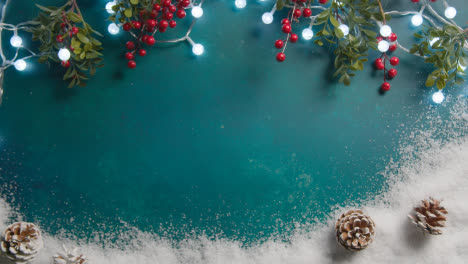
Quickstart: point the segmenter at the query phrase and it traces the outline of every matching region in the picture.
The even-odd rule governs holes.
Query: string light
[[[15,35],[11,37],[10,42],[10,43],[12,46],[17,48],[22,46],[22,38],[17,35]]]
[[[310,28],[306,28],[302,31],[302,35],[303,39],[308,40],[312,39],[314,35],[314,33],[312,29]]]
[[[264,24],[271,24],[273,21],[273,15],[269,12],[267,12],[262,15],[262,20]]]
[[[16,70],[20,71],[24,71],[26,69],[27,65],[26,61],[22,59],[18,60],[14,62],[14,66],[16,69]]]
[[[112,23],[110,24],[109,24],[108,28],[108,32],[113,35],[115,35],[119,33],[120,32],[120,28],[116,25],[118,24]]]
[[[192,48],[192,51],[194,55],[199,56],[203,54],[204,52],[204,46],[200,44],[196,43],[198,44],[194,44]]]
[[[107,12],[110,14],[114,14],[116,12],[113,9],[113,8],[116,4],[116,2],[114,1],[110,2],[109,1],[106,5],[106,7],[105,7]]]
[[[385,40],[381,40],[378,44],[378,50],[381,52],[387,52],[390,46],[389,42]]]
[[[380,33],[382,37],[389,37],[391,35],[392,31],[391,27],[387,25],[383,25],[380,29]]]
[[[444,94],[440,91],[435,92],[432,96],[432,99],[434,103],[439,104],[443,102],[445,98]]]
[[[199,6],[194,6],[192,9],[191,13],[193,17],[198,18],[200,18],[203,14],[203,9]]]
[[[341,30],[345,37],[346,36],[349,34],[349,27],[347,25],[343,24],[341,24],[338,28]]]
[[[423,22],[423,18],[421,14],[417,14],[415,15],[411,18],[412,25],[413,24],[415,26],[420,26]]]
[[[69,60],[71,55],[69,50],[65,48],[61,48],[58,53],[58,56],[61,61],[67,61]]]
[[[240,9],[245,8],[246,6],[246,0],[235,0],[235,6]]]
[[[457,11],[454,7],[450,7],[450,6],[445,9],[445,13],[444,13],[446,18],[451,19],[452,19],[456,16],[457,12]]]

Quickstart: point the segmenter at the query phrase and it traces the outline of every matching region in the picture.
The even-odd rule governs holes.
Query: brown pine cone
[[[368,247],[373,241],[375,234],[375,225],[373,221],[370,217],[366,215],[360,210],[351,210],[346,213],[341,215],[337,221],[335,226],[336,230],[336,235],[338,243],[348,250],[359,251],[364,249]]]
[[[440,206],[441,201],[435,199],[431,197],[428,199],[423,200],[420,206],[414,208],[414,215],[408,215],[409,219],[419,228],[425,232],[434,235],[441,235],[442,231],[439,227],[443,227],[445,226],[447,211],[444,207]]]
[[[17,263],[27,263],[35,258],[39,251],[43,247],[43,243],[40,230],[37,226],[31,223],[22,222],[18,222],[9,226],[4,230],[3,235],[1,239],[0,248],[3,253],[11,260]]]

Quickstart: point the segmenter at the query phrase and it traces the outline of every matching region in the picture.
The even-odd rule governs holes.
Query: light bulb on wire
[[[120,31],[120,29],[117,24],[113,23],[112,23],[110,24],[109,24],[108,28],[108,32],[113,35],[115,35],[119,33]]]
[[[343,24],[341,24],[338,28],[341,30],[345,37],[346,36],[349,34],[349,27],[347,25]]]
[[[193,17],[198,18],[200,18],[203,14],[203,9],[199,6],[194,6],[192,9],[191,13]]]
[[[271,24],[273,21],[273,14],[269,12],[267,12],[262,15],[262,20],[264,24]]]
[[[381,52],[386,52],[388,51],[390,46],[389,42],[385,40],[381,40],[378,44],[378,50]]]
[[[246,7],[246,0],[235,0],[235,6],[240,9],[242,9]]]
[[[67,61],[69,60],[71,55],[69,50],[65,48],[61,48],[58,53],[58,56],[61,61]]]
[[[453,7],[450,6],[446,8],[444,13],[446,18],[451,19],[452,19],[456,16],[457,12],[457,10]]]
[[[19,48],[17,47],[21,47],[22,43],[22,38],[17,35],[13,35],[15,36],[12,36],[10,40],[10,44],[14,47]]]
[[[432,99],[434,103],[439,104],[443,102],[445,98],[444,94],[440,91],[435,92],[432,96]]]
[[[306,28],[302,31],[302,35],[303,39],[308,40],[312,39],[314,35],[314,33],[312,29],[310,28]]]
[[[199,56],[203,54],[204,52],[204,46],[200,44],[196,43],[198,44],[194,44],[192,48],[192,51],[194,55]]]
[[[411,18],[412,25],[413,24],[415,26],[420,26],[423,22],[423,18],[421,14],[417,14],[415,15]]]
[[[380,33],[382,37],[389,37],[391,35],[392,31],[391,27],[387,25],[383,25],[380,29]]]
[[[18,60],[14,62],[14,66],[16,69],[16,70],[20,71],[24,71],[26,69],[27,65],[26,61],[22,59]]]
[[[107,12],[110,14],[114,14],[116,12],[113,9],[113,8],[116,4],[116,2],[114,1],[110,1],[112,2],[108,2],[105,7]]]

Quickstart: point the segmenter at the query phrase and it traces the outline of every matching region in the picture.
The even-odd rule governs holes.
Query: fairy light
[[[387,25],[382,25],[380,29],[380,33],[382,37],[389,37],[391,35],[392,31],[391,27]]]
[[[452,19],[456,16],[457,12],[457,11],[454,7],[448,6],[445,10],[444,14],[446,18],[451,19]]]
[[[387,52],[389,49],[390,45],[388,41],[384,40],[383,40],[378,43],[378,50],[381,52]]]
[[[61,61],[67,61],[69,60],[71,55],[69,50],[65,48],[61,48],[58,52],[58,56]]]
[[[310,28],[305,28],[302,32],[302,36],[304,40],[309,40],[313,38],[314,34],[313,30]]]
[[[110,14],[114,14],[116,12],[113,9],[113,8],[117,3],[114,1],[110,2],[109,1],[106,5],[106,7],[105,7],[107,12]]]
[[[440,91],[435,92],[432,96],[432,99],[434,103],[439,104],[440,104],[444,101],[445,97],[443,93]]]
[[[245,8],[247,3],[246,4],[246,0],[235,0],[235,6],[240,9],[241,9]]]
[[[271,12],[267,12],[262,15],[262,20],[264,24],[271,24],[273,21],[273,14]]]
[[[108,32],[113,35],[115,35],[119,33],[120,31],[120,29],[117,24],[113,23],[112,23],[110,24],[109,24],[108,28]]]
[[[22,38],[15,34],[15,35],[11,37],[10,42],[11,46],[15,47],[17,48],[22,46]]]
[[[198,44],[194,44],[192,48],[192,51],[194,55],[199,56],[203,54],[204,52],[204,46],[200,44],[196,43]]]
[[[346,36],[349,34],[349,27],[347,25],[343,24],[341,24],[338,28],[341,30],[345,37]]]
[[[423,22],[423,18],[421,14],[415,14],[411,19],[412,24],[415,26],[420,26]]]
[[[194,6],[191,11],[192,16],[195,18],[200,18],[203,14],[203,9],[199,6]]]
[[[15,61],[14,64],[15,69],[19,71],[24,71],[26,69],[27,65],[26,61],[22,59]]]

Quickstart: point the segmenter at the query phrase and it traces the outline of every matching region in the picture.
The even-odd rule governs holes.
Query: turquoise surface
[[[371,198],[385,189],[385,179],[381,174],[392,158],[397,160],[399,143],[410,142],[411,131],[424,129],[426,115],[448,115],[450,102],[440,106],[432,104],[430,98],[435,89],[424,88],[424,79],[431,68],[418,59],[399,51],[395,53],[401,60],[398,77],[391,82],[392,90],[384,95],[377,92],[383,77],[368,64],[348,88],[331,79],[333,58],[330,50],[302,40],[287,47],[287,61],[280,64],[275,61],[274,41],[281,36],[279,21],[286,14],[276,13],[273,25],[263,25],[259,17],[274,4],[249,2],[245,10],[235,10],[232,1],[206,1],[204,17],[198,21],[191,36],[206,47],[204,56],[193,57],[188,43],[150,49],[146,58],[138,58],[136,70],[127,70],[123,56],[126,35],[108,36],[104,1],[78,1],[87,20],[107,36],[103,40],[106,65],[85,88],[67,89],[61,79],[63,68],[32,63],[24,73],[9,69],[5,77],[5,96],[0,112],[0,172],[3,195],[31,221],[38,221],[48,231],[53,233],[62,228],[83,237],[96,230],[119,229],[127,224],[174,238],[203,233],[247,240],[260,240],[269,236],[288,234],[297,225],[321,220],[336,206]],[[13,23],[34,17],[38,13],[30,0],[16,0],[9,9],[7,21]],[[413,28],[409,27],[409,17],[389,22],[405,46],[413,44]],[[417,9],[408,1],[386,1],[386,10]],[[186,19],[182,26],[164,37],[180,37],[191,20]],[[463,93],[462,87],[450,87],[445,92],[455,97]],[[467,17],[468,11],[459,8],[458,18]],[[452,5],[463,7],[463,0],[454,1]],[[37,1],[44,5],[61,1]],[[292,28],[298,32],[304,25]],[[379,55],[372,51],[369,58]]]

